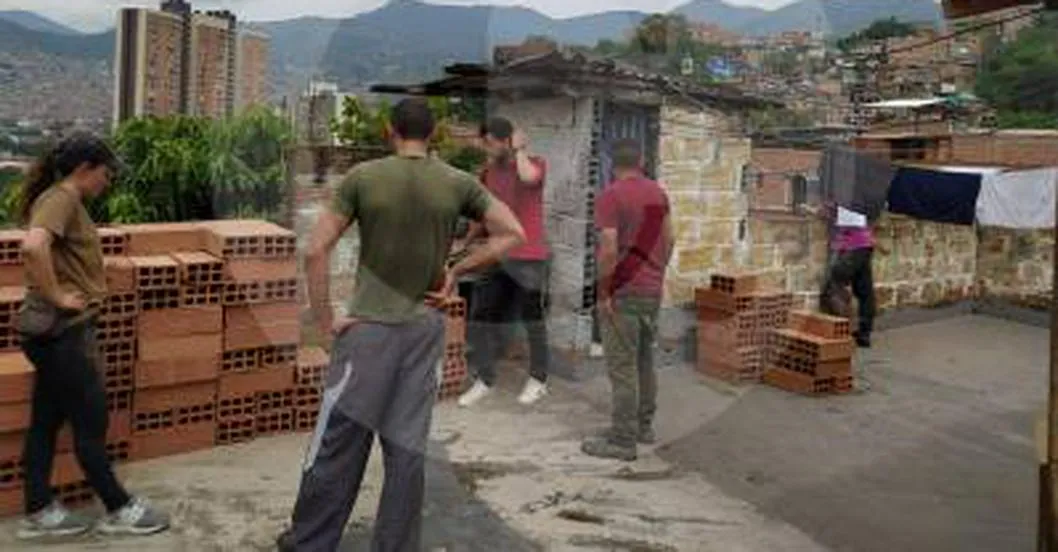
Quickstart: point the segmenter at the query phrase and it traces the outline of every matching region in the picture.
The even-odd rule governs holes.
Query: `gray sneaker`
[[[18,538],[24,540],[53,537],[68,537],[83,534],[90,530],[93,524],[93,520],[85,516],[77,514],[68,510],[57,501],[46,508],[23,519],[17,533]]]
[[[629,462],[637,460],[637,452],[635,444],[629,445],[623,445],[615,442],[603,436],[586,439],[582,444],[581,449],[583,453],[596,458],[613,459]]]
[[[164,531],[170,527],[169,516],[148,504],[145,500],[134,498],[129,504],[117,511],[105,517],[99,524],[97,529],[101,533],[109,535],[150,535]]]
[[[637,439],[639,444],[648,445],[654,445],[657,441],[657,436],[652,426],[646,425],[641,425],[639,431],[638,437]]]

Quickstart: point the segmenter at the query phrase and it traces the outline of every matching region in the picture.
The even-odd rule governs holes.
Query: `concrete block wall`
[[[707,281],[712,271],[732,269],[743,265],[747,260],[748,232],[748,198],[742,187],[743,170],[750,160],[751,147],[748,139],[727,136],[730,130],[728,120],[719,112],[702,110],[677,104],[667,104],[661,109],[658,177],[669,193],[676,231],[675,253],[667,275],[665,306],[687,306],[693,302],[693,288]]]
[[[588,234],[592,226],[592,214],[589,210],[589,198],[594,192],[589,176],[589,165],[592,159],[593,99],[561,97],[529,100],[499,101],[490,106],[496,115],[506,117],[526,131],[530,139],[532,152],[545,158],[549,168],[545,192],[545,212],[548,236],[553,255],[550,279],[550,305],[549,319],[552,341],[556,347],[579,350],[589,347],[591,340],[591,315],[582,309]]]

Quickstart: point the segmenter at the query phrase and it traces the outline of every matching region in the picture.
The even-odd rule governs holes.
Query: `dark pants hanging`
[[[86,321],[69,327],[56,337],[47,339],[23,336],[22,349],[35,368],[31,421],[24,445],[25,481],[25,509],[28,515],[39,511],[53,502],[54,498],[50,485],[57,437],[64,422],[69,421],[72,427],[76,457],[89,483],[99,496],[108,511],[114,512],[129,503],[130,497],[117,480],[106,452],[106,438],[108,419],[105,391],[97,367],[98,349],[94,321]]]
[[[542,382],[547,381],[549,369],[549,351],[548,334],[545,319],[545,294],[548,266],[547,261],[508,261],[499,268],[483,276],[475,287],[468,336],[470,347],[469,363],[479,379],[487,385],[494,385],[496,378],[495,364],[498,358],[506,349],[514,323],[523,323],[528,337],[530,358],[530,376]]]
[[[858,302],[858,329],[860,337],[869,338],[873,330],[873,324],[876,313],[876,304],[872,270],[873,248],[863,248],[854,250],[834,253],[825,281],[821,298],[821,310],[825,313],[836,316],[849,316],[848,307],[842,299],[846,294],[845,290],[850,287],[853,295]]]

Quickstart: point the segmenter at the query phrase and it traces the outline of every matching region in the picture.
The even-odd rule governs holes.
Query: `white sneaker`
[[[590,358],[602,358],[605,353],[603,345],[600,343],[591,343],[589,354]]]
[[[544,383],[530,376],[521,394],[518,399],[518,402],[523,405],[531,405],[537,402],[547,394],[547,385]]]
[[[462,394],[458,400],[458,405],[465,408],[472,406],[488,395],[491,391],[491,388],[480,380],[476,380],[472,387]]]

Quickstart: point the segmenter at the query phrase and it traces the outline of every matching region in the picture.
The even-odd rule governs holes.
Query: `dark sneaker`
[[[871,340],[869,335],[858,332],[854,332],[853,335],[856,344],[859,348],[863,348],[867,349],[871,348]]]
[[[614,459],[628,462],[635,461],[637,457],[637,453],[635,445],[627,446],[616,443],[604,437],[600,436],[587,439],[583,442],[581,448],[582,452],[590,456],[607,459]]]
[[[22,522],[17,534],[18,539],[27,540],[54,537],[67,537],[84,534],[92,528],[94,521],[85,516],[79,515],[68,510],[60,504],[56,502],[42,510],[26,517]]]
[[[98,532],[109,535],[150,535],[164,531],[169,528],[170,524],[168,515],[154,508],[142,499],[134,498],[130,503],[121,509],[105,517],[98,526]]]

